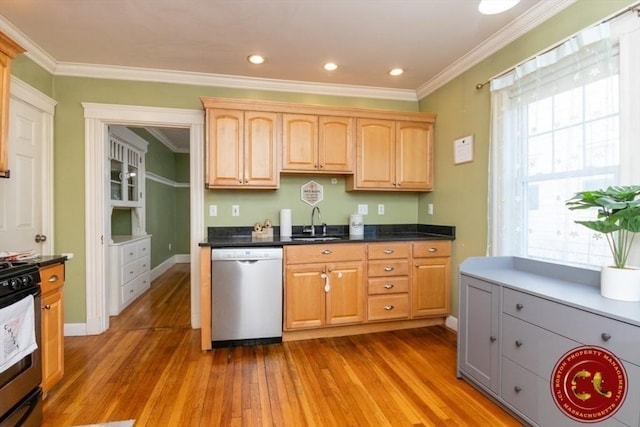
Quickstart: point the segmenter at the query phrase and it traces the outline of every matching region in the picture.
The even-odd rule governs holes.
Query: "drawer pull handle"
[[[394,284],[390,283],[388,283],[384,285],[384,288],[387,289],[392,289],[394,286]]]
[[[524,307],[524,305],[520,303],[517,303],[516,305],[516,309],[518,310],[522,310]]]
[[[394,305],[390,304],[386,305],[384,307],[385,310],[389,311],[394,309]]]
[[[388,266],[383,269],[387,272],[390,272],[394,270],[394,267],[390,266]]]
[[[490,342],[495,342],[497,339],[495,336],[490,336]]]
[[[48,282],[54,282],[58,281],[59,277],[56,275],[52,275],[48,280]]]
[[[326,249],[322,251],[322,254],[327,255],[332,254],[332,251],[330,249]]]
[[[515,343],[516,347],[518,347],[518,348],[522,346],[523,344],[523,342],[519,340],[516,340]]]
[[[522,390],[522,388],[518,386],[516,386],[515,385],[514,390],[516,393],[520,393]]]
[[[611,339],[611,335],[607,333],[602,333],[601,336],[602,340],[606,342],[610,340]]]
[[[439,251],[437,250],[439,249],[435,248],[432,247],[428,249],[428,253],[429,252],[433,253]]]
[[[394,250],[390,249],[385,249],[384,252],[386,254],[393,254],[394,252]]]
[[[50,304],[46,304],[48,305],[42,306],[42,309],[49,310],[51,309],[51,305]]]
[[[135,253],[131,252],[130,251],[129,256],[133,256],[134,254]]]

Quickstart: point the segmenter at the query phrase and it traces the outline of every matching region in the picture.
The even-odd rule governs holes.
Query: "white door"
[[[6,179],[0,179],[0,251],[11,252],[19,252],[28,251],[38,254],[42,254],[43,241],[36,243],[36,235],[43,236],[42,225],[42,149],[43,134],[42,123],[42,112],[28,104],[11,97],[9,109],[9,135],[8,154],[10,178]]]

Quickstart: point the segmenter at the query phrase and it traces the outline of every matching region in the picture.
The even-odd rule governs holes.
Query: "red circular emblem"
[[[615,355],[603,348],[592,346],[583,346],[572,349],[561,357],[553,369],[551,380],[551,392],[557,406],[567,416],[577,421],[588,423],[601,421],[613,415],[623,404],[627,391],[627,378],[623,365]]]

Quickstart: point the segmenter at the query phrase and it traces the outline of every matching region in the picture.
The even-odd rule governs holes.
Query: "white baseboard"
[[[452,316],[448,316],[446,319],[445,324],[445,326],[457,332],[458,328],[458,319]]]
[[[169,258],[154,268],[151,272],[151,280],[154,280],[169,269],[172,265],[179,263],[190,263],[190,254],[178,254],[180,255],[175,255]],[[89,328],[87,323],[64,323],[64,336],[85,336],[89,335]]]

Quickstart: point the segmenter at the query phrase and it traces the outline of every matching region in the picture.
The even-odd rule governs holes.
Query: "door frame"
[[[53,180],[54,160],[53,152],[54,140],[54,117],[56,101],[18,78],[12,75],[10,82],[10,97],[15,100],[26,104],[40,111],[41,115],[40,123],[42,128],[41,139],[41,182],[37,184],[41,189],[41,234],[47,236],[41,247],[41,254],[54,254],[54,225]]]
[[[85,123],[85,228],[86,328],[86,335],[100,334],[109,328],[109,315],[107,293],[106,263],[108,242],[105,242],[109,228],[108,192],[106,190],[109,173],[105,159],[107,154],[108,126],[113,125],[189,128],[190,132],[190,218],[191,324],[194,329],[200,327],[199,260],[198,244],[206,238],[204,222],[204,110],[198,110],[109,104],[83,103]]]

